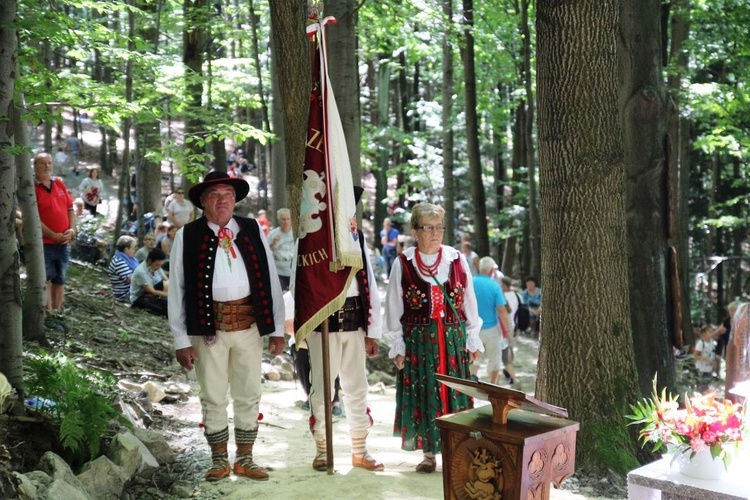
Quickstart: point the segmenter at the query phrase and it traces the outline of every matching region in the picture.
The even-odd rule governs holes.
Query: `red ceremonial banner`
[[[295,307],[295,328],[297,345],[330,315],[342,307],[349,287],[358,269],[363,265],[360,250],[351,237],[349,220],[355,215],[355,208],[351,172],[344,136],[334,97],[328,81],[324,31],[324,22],[308,28],[308,33],[313,32],[313,42],[316,48],[312,60],[312,87],[302,191],[294,289]]]

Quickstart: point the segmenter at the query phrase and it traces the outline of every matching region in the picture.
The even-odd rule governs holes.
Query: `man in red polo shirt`
[[[76,218],[73,207],[73,200],[62,181],[58,178],[52,178],[53,168],[52,157],[47,153],[38,153],[34,160],[35,189],[42,229],[46,270],[47,285],[46,290],[47,297],[46,306],[48,314],[61,316],[64,296],[64,286],[69,258],[69,244],[75,236]]]

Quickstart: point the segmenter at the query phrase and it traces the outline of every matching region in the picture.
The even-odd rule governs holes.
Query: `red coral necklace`
[[[442,247],[440,247],[436,261],[431,265],[425,265],[422,260],[418,249],[415,250],[415,257],[417,268],[422,275],[429,276],[435,276],[442,259]]]

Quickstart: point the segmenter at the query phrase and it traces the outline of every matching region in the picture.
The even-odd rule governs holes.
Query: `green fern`
[[[100,453],[100,437],[107,432],[109,420],[116,419],[128,426],[130,424],[114,409],[116,380],[111,374],[102,370],[79,368],[73,360],[60,353],[52,355],[42,352],[38,355],[29,355],[26,363],[29,373],[26,383],[30,394],[53,401],[55,406],[42,405],[37,411],[46,416],[59,425],[59,436],[61,445],[83,460],[93,459]]]

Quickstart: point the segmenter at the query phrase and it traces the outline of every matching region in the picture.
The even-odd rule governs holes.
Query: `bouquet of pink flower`
[[[713,458],[720,458],[727,467],[733,453],[743,441],[743,435],[746,431],[745,409],[742,405],[717,399],[714,392],[693,397],[685,396],[685,407],[680,409],[676,396],[667,395],[665,388],[659,395],[654,379],[653,398],[644,400],[630,407],[634,414],[625,417],[634,421],[628,425],[643,424],[639,436],[644,447],[648,441],[654,443],[653,451],[657,451],[667,444],[676,456],[690,452],[691,459],[698,453],[709,448]]]

